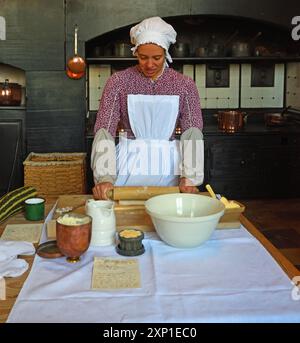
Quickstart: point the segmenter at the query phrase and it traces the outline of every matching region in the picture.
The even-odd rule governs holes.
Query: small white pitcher
[[[92,229],[91,246],[102,246],[111,245],[115,243],[116,224],[116,220],[114,210],[114,201],[100,200],[88,199],[86,202],[86,213],[93,218],[92,225]]]

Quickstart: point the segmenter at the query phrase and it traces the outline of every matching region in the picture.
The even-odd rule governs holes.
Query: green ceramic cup
[[[45,199],[41,198],[31,198],[26,200],[25,201],[25,217],[27,220],[34,221],[44,220],[45,204]]]

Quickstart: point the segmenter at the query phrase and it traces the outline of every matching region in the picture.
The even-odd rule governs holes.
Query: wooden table
[[[4,322],[6,321],[11,310],[22,287],[30,271],[33,262],[34,256],[22,256],[29,264],[29,268],[27,272],[22,275],[22,276],[14,278],[6,278],[6,300],[0,301],[0,322]],[[246,229],[255,237],[261,242],[261,243],[269,252],[289,277],[291,280],[294,276],[299,275],[298,269],[277,249],[273,246],[269,240],[265,238],[263,234],[259,232],[259,231],[246,217],[242,215],[241,218],[241,222]],[[27,222],[25,218],[23,212],[12,217],[5,222],[0,225],[0,236],[8,223],[25,223]],[[46,198],[46,213],[48,213],[53,206],[57,198]]]

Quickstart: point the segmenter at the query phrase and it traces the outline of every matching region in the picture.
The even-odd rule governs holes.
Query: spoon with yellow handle
[[[207,190],[212,198],[217,198],[216,195],[209,184],[208,184],[205,186]]]
[[[238,204],[233,201],[227,201],[229,200],[225,197],[223,196],[219,199],[225,206],[225,208],[236,208],[241,207]],[[207,190],[212,198],[217,198],[216,194],[214,192],[209,184],[208,184],[205,186]]]

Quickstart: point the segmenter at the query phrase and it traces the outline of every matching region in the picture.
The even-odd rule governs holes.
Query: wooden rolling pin
[[[110,199],[115,200],[146,200],[154,196],[162,194],[176,193],[180,193],[179,188],[180,187],[159,187],[151,186],[139,187],[135,187],[131,186],[133,187],[114,187],[114,189],[109,191],[107,194]]]

